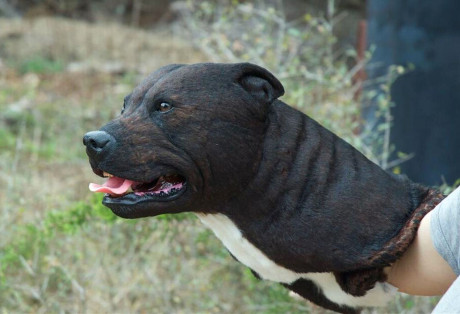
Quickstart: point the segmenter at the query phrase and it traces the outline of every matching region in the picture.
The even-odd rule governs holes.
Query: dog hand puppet
[[[424,215],[442,199],[442,195],[408,180],[385,172],[344,141],[301,112],[277,99],[285,93],[282,85],[268,70],[249,63],[231,64],[204,63],[188,65],[168,65],[152,73],[125,98],[121,115],[98,130],[87,133],[83,140],[93,170],[97,175],[109,178],[103,185],[89,184],[92,191],[106,193],[102,202],[117,215],[126,218],[138,218],[168,213],[193,212],[212,230],[236,259],[248,267],[260,278],[278,282],[317,305],[342,313],[357,313],[361,307],[379,305],[391,298],[391,287],[386,283],[383,268],[395,262],[409,246]]]

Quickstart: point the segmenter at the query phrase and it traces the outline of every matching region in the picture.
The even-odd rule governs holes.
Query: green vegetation
[[[19,71],[24,74],[25,73],[52,73],[61,72],[64,68],[64,63],[59,60],[55,61],[38,56],[24,61],[19,65]]]

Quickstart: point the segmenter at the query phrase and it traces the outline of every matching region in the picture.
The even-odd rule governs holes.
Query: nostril
[[[106,148],[106,146],[110,143],[112,138],[111,135],[106,132],[102,131],[94,131],[87,133],[83,138],[83,143],[89,150],[97,152],[101,151]]]
[[[100,149],[104,148],[109,141],[109,139],[101,139],[97,140],[92,138],[89,140],[89,144],[92,148],[96,149]]]

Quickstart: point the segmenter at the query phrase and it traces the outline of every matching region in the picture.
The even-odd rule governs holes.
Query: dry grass
[[[248,312],[255,305],[247,290],[253,283],[245,269],[231,259],[218,241],[191,216],[184,220],[147,219],[130,222],[123,220],[108,222],[90,214],[91,219],[66,232],[65,225],[47,226],[53,213],[70,213],[64,218],[68,220],[81,200],[91,210],[97,206],[87,190],[88,181],[98,180],[90,171],[81,141],[82,134],[98,127],[118,114],[123,98],[139,80],[138,72],[147,71],[166,63],[203,61],[201,54],[189,46],[164,35],[112,26],[108,27],[58,19],[41,19],[36,21],[0,20],[2,67],[0,73],[0,102],[2,114],[0,118],[0,179],[3,188],[0,192],[0,228],[3,232],[0,240],[1,256],[0,308],[3,313],[111,313],[115,312],[192,313]],[[64,71],[36,73],[20,73],[23,62],[38,56],[64,62],[109,60],[121,63],[123,71],[134,70],[123,74],[115,74],[82,67],[82,71]],[[250,289],[257,295],[264,296],[269,285],[262,284]],[[117,54],[105,56],[112,49],[118,50]],[[280,307],[265,303],[265,308]]]
[[[135,220],[105,219],[88,211],[99,211],[99,201],[91,198],[87,189],[88,182],[96,180],[88,165],[80,139],[85,132],[97,128],[119,113],[123,97],[139,80],[139,74],[167,63],[194,62],[205,60],[200,53],[170,34],[140,31],[115,25],[102,25],[48,18],[30,21],[0,20],[0,124],[0,231],[0,312],[5,313],[304,313],[324,313],[328,312],[301,301],[291,300],[286,291],[271,283],[255,281],[248,271],[229,256],[223,247],[193,216]],[[80,71],[65,71],[34,73],[21,73],[24,62],[38,56],[63,63],[63,70],[73,61],[92,66],[79,66]],[[432,308],[432,299],[401,297],[387,309],[369,311],[373,313],[401,312],[422,314]],[[65,223],[83,205],[86,220],[66,232]],[[65,213],[61,224],[49,225],[53,213]],[[99,64],[119,64],[117,71],[108,71]],[[5,259],[6,254],[12,254],[11,259]]]
[[[71,20],[51,18],[41,18],[30,20],[22,20],[0,19],[0,36],[3,40],[0,52],[5,58],[23,60],[39,56],[68,63],[73,62],[70,66],[71,69],[93,69],[105,71],[117,71],[122,70],[135,71],[146,74],[163,65],[171,63],[191,63],[205,60],[203,55],[167,30],[163,31],[150,32],[122,26],[117,24],[92,24]]]

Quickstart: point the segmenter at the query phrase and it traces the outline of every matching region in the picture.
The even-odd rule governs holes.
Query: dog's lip
[[[187,180],[183,175],[173,172],[163,175],[161,175],[150,181],[145,181],[126,179],[108,172],[104,170],[95,168],[93,170],[95,174],[109,179],[105,183],[101,185],[93,183],[89,185],[90,190],[94,192],[103,192],[105,195],[103,203],[108,204],[114,203],[128,205],[133,205],[139,203],[150,201],[161,201],[159,202],[171,201],[179,197],[185,192],[187,185]]]
[[[109,194],[105,194],[102,203],[110,208],[110,205],[121,205],[130,207],[134,207],[139,204],[153,202],[169,202],[173,201],[177,199],[184,194],[188,186],[184,183],[181,189],[176,192],[172,194],[163,196],[159,195],[148,194],[148,193],[140,195],[132,192],[119,196],[115,197]]]

